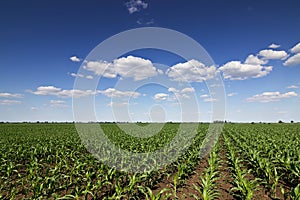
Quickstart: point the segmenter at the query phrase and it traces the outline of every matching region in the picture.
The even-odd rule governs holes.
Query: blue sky
[[[180,121],[182,116],[179,99],[188,99],[192,97],[197,100],[199,121],[211,121],[211,104],[219,100],[212,98],[205,83],[215,73],[221,74],[226,94],[226,120],[243,122],[254,121],[300,121],[300,76],[300,24],[299,1],[237,1],[226,0],[198,1],[194,0],[180,1],[149,1],[134,0],[128,1],[105,0],[97,1],[13,1],[5,0],[0,2],[0,68],[0,121],[73,121],[72,98],[95,96],[95,111],[99,121],[115,121],[114,115],[121,115],[124,110],[129,113],[129,119],[135,121]],[[184,60],[180,57],[169,52],[145,49],[129,52],[109,63],[111,70],[100,82],[96,91],[74,91],[73,86],[76,79],[96,80],[104,62],[85,60],[89,53],[100,43],[110,37],[123,31],[142,27],[162,27],[178,31],[192,38],[202,45],[214,61],[215,66],[206,66],[198,60]],[[173,88],[156,85],[145,85],[135,91],[125,87],[118,89],[116,83],[128,80],[133,84],[162,77],[168,78],[175,83]],[[137,64],[146,67],[130,74],[125,73]],[[78,69],[84,66],[88,67],[87,75],[79,74]],[[188,83],[176,77],[177,73],[191,81]],[[191,66],[200,69],[201,73],[191,73]],[[160,63],[164,67],[159,67],[154,63]],[[120,111],[115,114],[113,110]]]

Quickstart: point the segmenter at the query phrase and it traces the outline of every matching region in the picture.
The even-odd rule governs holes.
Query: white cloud
[[[235,92],[231,93],[228,93],[227,96],[230,97],[237,95],[237,93]]]
[[[91,71],[95,73],[95,75],[100,75],[107,78],[114,78],[118,75],[117,74],[112,64],[113,63],[111,63],[104,61],[87,61],[83,67],[86,70]]]
[[[203,98],[207,98],[211,96],[207,94],[202,95],[199,97]]]
[[[223,75],[225,79],[236,80],[243,80],[251,78],[257,78],[265,76],[271,72],[272,70],[272,66],[264,66],[258,65],[244,64],[239,61],[230,61],[219,68],[220,71],[223,72]]]
[[[245,63],[245,64],[256,65],[262,65],[267,63],[268,62],[267,60],[263,60],[259,58],[258,57],[251,54],[246,58]]]
[[[207,102],[214,102],[218,100],[214,98],[213,98],[207,98],[202,101]]]
[[[121,91],[117,90],[114,88],[109,88],[103,91],[97,91],[100,93],[108,97],[113,98],[130,97],[136,98],[141,95],[140,93],[133,91]]]
[[[208,87],[214,88],[215,87],[222,87],[222,84],[210,84],[212,85],[208,85]]]
[[[163,73],[161,70],[155,68],[153,64],[150,60],[141,58],[140,57],[128,56],[129,57],[124,57],[117,59],[115,59],[112,63],[104,61],[92,61],[86,62],[83,68],[89,71],[93,71],[96,75],[100,75],[107,78],[116,78],[117,76],[118,75],[122,77],[128,78],[132,78],[136,81],[146,79],[157,75]]]
[[[90,75],[87,75],[86,78],[89,79],[93,79],[94,77]]]
[[[288,58],[283,64],[285,66],[290,66],[300,64],[300,53],[295,54],[297,55],[293,55],[293,56]]]
[[[285,111],[280,111],[276,112],[276,114],[283,115],[283,114],[287,114],[289,112]]]
[[[4,92],[5,93],[0,93],[0,97],[5,98],[23,98],[23,95],[19,94],[8,93]]]
[[[286,88],[291,89],[295,89],[299,88],[299,87],[295,85],[291,85]]]
[[[129,57],[124,57],[117,59],[116,58],[113,62],[114,67],[116,71],[120,76],[128,78],[132,78],[135,80],[141,80],[146,79],[153,76],[156,76],[158,73],[156,69],[150,60],[132,56],[127,56]]]
[[[262,59],[267,60],[275,59],[282,60],[286,59],[288,56],[288,55],[285,51],[281,50],[282,51],[277,51],[269,49],[265,49],[267,50],[261,50],[258,55],[262,57]]]
[[[165,100],[167,100],[169,96],[168,94],[162,93],[158,93],[154,95],[153,99],[156,100],[160,101]]]
[[[161,69],[157,69],[158,74],[164,74],[164,73]]]
[[[191,87],[187,87],[183,89],[182,88],[181,93],[191,93],[195,92],[195,89]]]
[[[274,49],[281,47],[280,46],[280,45],[273,43],[267,47]]]
[[[214,98],[209,97],[211,98],[206,98],[202,100],[205,102],[214,102],[218,100]]]
[[[35,92],[32,92],[33,94],[38,95],[56,95],[61,91],[63,90],[61,88],[57,88],[53,86],[40,86],[40,88],[39,86]]]
[[[95,91],[89,90],[75,90],[71,89],[73,90],[63,90],[58,93],[58,96],[61,97],[67,97],[65,98],[69,97],[78,98],[88,96],[95,95],[96,93]]]
[[[71,58],[70,56],[70,60],[73,62],[80,62],[81,61],[80,58],[79,58],[76,56],[72,56]]]
[[[150,25],[155,23],[153,18],[149,18],[145,16],[143,16],[143,17],[138,19],[136,22],[137,24],[142,25]]]
[[[51,107],[59,108],[66,107],[67,107],[67,104],[66,106],[65,101],[59,100],[50,100],[49,102]]]
[[[79,77],[83,78],[85,76],[82,74],[71,73],[70,75],[74,77]]]
[[[180,96],[186,99],[190,99],[190,96],[187,94],[185,93]]]
[[[53,104],[61,104],[65,103],[65,101],[59,100],[50,100],[50,103]]]
[[[172,87],[170,88],[168,88],[169,93],[170,92],[177,93],[180,91]]]
[[[125,4],[127,8],[129,13],[131,14],[135,12],[139,12],[142,9],[146,9],[148,6],[148,4],[141,0],[130,0],[130,1],[125,3]]]
[[[107,104],[107,106],[112,107],[118,107],[127,106],[128,104],[128,102],[111,102]]]
[[[292,48],[291,49],[290,51],[293,53],[300,53],[300,42],[297,44]]]
[[[167,75],[171,78],[176,81],[187,82],[201,82],[210,79],[214,78],[216,74],[216,70],[215,66],[211,66],[211,67],[206,66],[202,63],[196,60],[192,59],[184,63],[179,63],[169,68],[166,72]]]
[[[61,88],[57,88],[53,86],[39,86],[36,91],[28,91],[36,95],[51,95],[63,98],[73,97],[76,98],[93,95],[97,94],[95,93],[97,92],[90,90],[73,90],[75,89],[69,90],[62,90]]]
[[[298,96],[298,94],[294,92],[281,93],[279,92],[263,92],[265,93],[255,95],[251,97],[246,99],[247,102],[261,102],[265,103],[269,102],[280,101],[281,99],[285,99],[293,97]]]
[[[210,95],[206,94],[203,94],[205,95],[201,95],[200,98],[202,98],[204,102],[213,102],[218,100],[214,98],[213,99]]]
[[[89,79],[93,79],[93,76],[89,75],[86,76],[82,74],[77,73],[79,74],[73,73],[69,74],[74,77],[85,78]]]
[[[168,87],[168,92],[174,93],[176,97],[181,98],[181,97],[187,99],[191,98],[190,97],[189,95],[191,95],[189,94],[195,92],[195,89],[192,87],[187,87],[180,90],[172,87],[170,87],[169,89]],[[175,96],[174,98],[170,98],[167,100],[175,100]]]
[[[4,99],[6,100],[0,100],[0,105],[9,105],[20,104],[21,102],[22,101],[14,100],[10,100]]]

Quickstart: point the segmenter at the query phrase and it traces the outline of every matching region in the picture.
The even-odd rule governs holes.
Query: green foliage
[[[204,172],[204,176],[199,176],[200,183],[198,185],[194,184],[193,185],[195,190],[199,193],[203,200],[212,200],[218,198],[218,194],[219,195],[216,182],[219,178],[219,173],[218,169],[219,163],[220,162],[218,158],[217,153],[218,146],[216,146],[216,147],[211,153],[208,162],[209,166],[208,167]],[[197,195],[193,194],[192,196],[196,199],[200,199]]]
[[[102,163],[89,153],[83,144],[73,124],[28,124],[0,124],[0,199],[180,199],[178,192],[181,187],[185,187],[186,180],[195,173],[195,169],[202,160],[199,157],[216,145],[212,150],[209,156],[207,169],[199,177],[199,183],[193,186],[197,193],[193,198],[200,199],[217,199],[219,194],[218,187],[220,158],[219,154],[221,146],[217,140],[210,140],[210,134],[204,141],[208,128],[208,124],[200,124],[195,138],[189,124],[185,124],[185,128],[178,133],[180,123],[154,124],[139,123],[138,127],[142,130],[149,127],[154,127],[147,131],[137,131],[134,124],[124,124],[123,128],[129,131],[124,131],[114,123],[99,125],[113,144],[130,152],[137,153],[151,153],[162,149],[166,147],[163,153],[177,159],[155,171],[146,171],[142,173],[127,173],[119,171],[114,167],[109,167]],[[255,199],[254,193],[258,188],[258,184],[267,189],[274,199],[280,190],[287,199],[299,199],[300,187],[300,123],[282,123],[280,124],[226,124],[223,133],[224,142],[226,147],[228,163],[234,186],[231,191],[234,195],[244,199]],[[97,151],[102,151],[107,149],[95,146],[97,139],[91,138],[86,142]],[[169,181],[169,188],[156,190],[158,183],[165,180]],[[106,156],[101,159],[118,158],[108,150]],[[128,162],[121,161],[124,167],[132,167],[132,163]],[[290,186],[288,190],[281,188],[283,182]],[[139,163],[148,165],[157,163],[161,160],[153,160],[153,163]],[[179,146],[181,141],[190,143],[186,146]],[[179,153],[173,151],[179,148],[183,151]]]

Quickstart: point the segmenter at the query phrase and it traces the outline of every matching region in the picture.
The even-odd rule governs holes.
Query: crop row
[[[168,123],[164,124],[93,124],[93,127],[82,123],[76,131],[74,124],[0,124],[0,199],[181,199],[183,196],[196,199],[216,199],[220,197],[220,164],[226,162],[232,181],[232,187],[228,193],[243,199],[255,199],[255,192],[263,188],[269,192],[271,198],[278,198],[278,192],[282,194],[279,198],[300,199],[300,127],[297,123],[293,125],[275,124],[226,124],[218,141],[217,139],[221,126],[215,126],[211,127],[207,124],[187,124]],[[202,162],[207,160],[207,167],[199,174],[195,173]],[[196,192],[192,194],[179,195],[185,186]],[[195,175],[199,178],[194,184],[187,185],[188,180]],[[226,153],[226,160],[221,160],[220,153],[223,149]],[[161,183],[168,183],[168,187],[160,187]],[[101,129],[103,134],[98,134],[97,130]],[[78,134],[78,129],[83,132]]]

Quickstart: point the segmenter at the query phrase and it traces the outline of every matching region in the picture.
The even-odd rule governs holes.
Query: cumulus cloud
[[[14,100],[10,100],[6,99],[4,100],[0,100],[0,105],[9,105],[20,104],[21,102],[22,101]]]
[[[297,54],[290,57],[282,64],[285,66],[291,66],[295,65],[300,64],[300,53],[297,53]]]
[[[31,107],[30,110],[38,110],[40,108],[36,107]]]
[[[190,98],[190,94],[196,91],[195,90],[193,87],[187,87],[180,90],[172,87],[170,87],[169,89],[168,87],[168,92],[174,93],[175,96],[179,98],[182,98],[180,97],[188,99]],[[169,98],[169,100],[175,100],[175,98]]]
[[[208,94],[204,94],[199,97],[205,102],[213,102],[218,100],[214,98],[213,98],[209,95]]]
[[[107,78],[116,78],[117,74],[113,66],[113,64],[105,61],[87,61],[83,67],[86,70],[94,72],[95,75],[100,75]]]
[[[207,94],[206,94],[204,94],[199,97],[203,98],[207,98],[211,96]]]
[[[94,77],[90,75],[87,75],[86,78],[89,79],[93,79]]]
[[[195,92],[195,89],[191,87],[187,87],[183,89],[182,88],[181,93],[191,93]]]
[[[86,75],[86,76],[82,74],[76,73],[78,74],[74,73],[71,73],[70,75],[76,78],[79,78],[77,77],[82,78],[93,79],[93,76],[89,75]]]
[[[159,69],[157,69],[158,74],[164,74],[163,70]]]
[[[246,58],[245,63],[245,64],[256,65],[262,65],[267,63],[268,62],[267,60],[263,60],[259,58],[258,57],[251,54]]]
[[[92,61],[86,62],[83,68],[89,71],[93,71],[96,75],[100,75],[107,78],[116,78],[117,76],[118,75],[122,77],[128,78],[132,78],[136,81],[146,79],[150,77],[157,76],[155,75],[160,74],[163,72],[160,70],[155,68],[153,64],[150,60],[141,58],[140,57],[128,56],[129,57],[124,57],[117,59],[115,59],[112,63],[104,61]]]
[[[209,84],[211,85],[207,85],[212,88],[217,87],[222,87],[224,85],[220,84]]]
[[[216,74],[216,70],[215,66],[209,66],[211,67],[206,66],[202,63],[196,60],[192,59],[184,63],[179,63],[169,68],[166,72],[167,75],[171,78],[176,81],[187,82],[201,82],[210,79],[214,78]]]
[[[133,91],[121,91],[117,90],[114,88],[109,88],[107,89],[102,91],[98,91],[98,93],[100,93],[108,97],[113,98],[130,97],[136,98],[141,95],[140,93]]]
[[[153,99],[156,100],[160,101],[165,100],[167,100],[169,96],[168,94],[162,93],[158,93],[154,95]]]
[[[83,78],[85,76],[82,74],[71,73],[70,75],[74,77],[78,77]]]
[[[151,25],[155,23],[153,18],[148,18],[150,17],[143,16],[143,18],[139,18],[136,22],[137,24],[142,25]]]
[[[107,104],[107,106],[112,107],[119,107],[126,106],[130,103],[126,102],[111,102]]]
[[[62,97],[68,98],[69,97],[78,98],[88,96],[95,95],[96,93],[95,91],[89,90],[77,90],[71,89],[73,90],[63,90],[59,92],[57,96]]]
[[[242,63],[239,61],[230,61],[219,68],[219,72],[220,70],[222,72],[225,79],[236,80],[243,80],[251,78],[257,78],[265,76],[271,72],[273,67],[271,66],[254,65],[250,64],[246,64]]]
[[[77,98],[93,95],[97,94],[96,93],[95,91],[89,90],[73,90],[75,89],[67,90],[63,90],[60,88],[59,88],[52,86],[39,86],[36,91],[28,91],[32,93],[32,94],[39,95],[50,95],[59,97],[64,98],[72,97]]]
[[[180,91],[175,88],[171,87],[167,89],[169,90],[167,91],[174,93],[178,93]]]
[[[119,97],[130,96],[134,98],[138,97],[141,94],[137,92],[125,91],[119,91],[113,88],[109,88],[103,91],[82,90],[73,90],[75,89],[67,90],[63,90],[59,88],[52,86],[39,86],[36,91],[28,91],[36,95],[42,95],[46,96],[47,95],[56,96],[62,98],[72,97],[77,98],[82,97],[99,94],[100,93],[106,96],[111,97]],[[62,107],[62,104],[66,102],[65,101],[59,100],[50,100],[50,105],[54,107]]]
[[[280,45],[273,43],[267,47],[274,49],[281,47],[280,46]]]
[[[286,88],[291,89],[295,89],[299,88],[299,87],[295,85],[291,85]]]
[[[114,60],[113,63],[115,69],[118,74],[123,77],[129,78],[131,77],[135,79],[133,80],[141,80],[145,79],[149,77],[156,76],[158,73],[156,69],[150,60],[141,58],[140,57],[128,56],[129,57],[124,57],[117,59]]]
[[[5,93],[0,93],[0,97],[5,98],[23,98],[23,95],[14,93],[9,93],[3,92]]]
[[[297,44],[292,48],[289,50],[293,53],[300,53],[300,42]]]
[[[277,59],[280,60],[285,60],[288,56],[288,55],[285,51],[281,50],[282,51],[277,51],[269,49],[265,49],[267,50],[261,50],[258,55],[262,57],[262,59],[267,60]]]
[[[59,88],[52,86],[40,86],[40,88],[39,86],[35,92],[32,92],[33,94],[38,95],[56,95],[61,91],[63,90],[60,88]]]
[[[65,101],[59,100],[50,100],[49,102],[51,107],[55,107],[56,108],[61,107],[59,108],[66,107],[68,106],[65,104]]]
[[[131,14],[135,12],[139,12],[140,10],[145,9],[148,7],[148,4],[141,0],[130,0],[130,1],[125,3],[125,5],[127,8],[129,13]]]
[[[237,93],[235,92],[231,93],[228,93],[227,96],[230,97],[237,95]]]
[[[210,98],[212,97],[203,99],[204,102],[214,102],[218,100],[215,98]]]
[[[73,56],[69,58],[72,62],[80,62],[81,61],[80,58],[77,57],[77,56]]]
[[[281,93],[279,92],[263,92],[265,93],[255,95],[251,97],[246,99],[247,102],[261,102],[265,103],[269,102],[280,101],[280,100],[289,98],[298,96],[298,94],[294,92]]]

